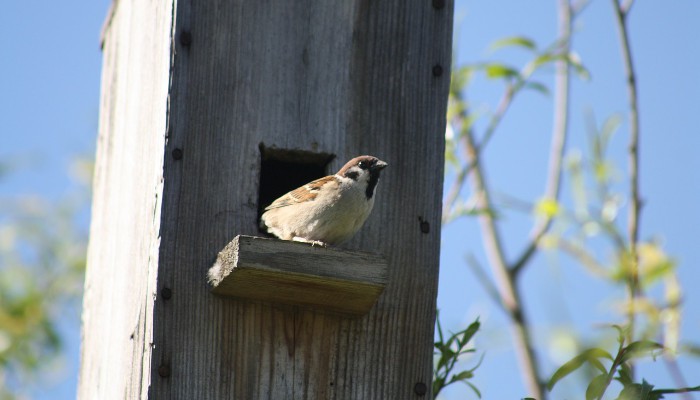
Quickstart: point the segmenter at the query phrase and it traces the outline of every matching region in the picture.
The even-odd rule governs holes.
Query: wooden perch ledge
[[[221,295],[256,300],[298,305],[358,316],[368,314],[387,284],[387,264],[382,255],[334,248],[326,248],[303,243],[240,235],[234,238],[219,254],[215,263],[209,270],[208,277],[214,293]]]

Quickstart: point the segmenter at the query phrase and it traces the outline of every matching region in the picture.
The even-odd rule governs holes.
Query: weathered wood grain
[[[171,21],[170,3],[120,0],[106,35],[101,127],[85,313],[81,398],[133,398],[147,394],[153,399],[421,399],[413,390],[416,382],[430,383],[435,302],[437,286],[446,101],[451,60],[452,1],[437,9],[431,0],[274,1],[175,1]],[[360,233],[344,247],[385,255],[388,265],[388,283],[377,304],[362,318],[346,318],[307,308],[225,298],[212,294],[205,277],[218,252],[237,234],[257,235],[257,205],[261,141],[265,146],[336,154],[329,173],[358,154],[373,154],[390,163],[382,175],[373,212]],[[421,231],[421,219],[431,225],[428,234]]]
[[[171,57],[172,2],[142,2],[124,0],[112,8],[103,36],[103,63],[99,129],[93,187],[93,201],[82,322],[81,364],[77,396],[83,400],[103,399],[132,399],[146,396],[151,377],[153,301],[158,263],[163,164],[166,130]]]
[[[359,316],[366,314],[376,302],[387,283],[387,264],[382,256],[369,253],[320,247],[302,243],[238,235],[219,254],[215,263],[207,272],[213,293],[247,299],[305,306],[309,308]]]

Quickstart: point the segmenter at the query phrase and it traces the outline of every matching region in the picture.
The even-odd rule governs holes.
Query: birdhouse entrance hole
[[[259,187],[258,210],[258,217],[262,214],[263,210],[276,199],[288,192],[297,188],[311,181],[328,175],[327,165],[335,158],[335,154],[317,153],[301,150],[293,150],[268,147],[261,143],[259,146],[261,159],[261,167]]]

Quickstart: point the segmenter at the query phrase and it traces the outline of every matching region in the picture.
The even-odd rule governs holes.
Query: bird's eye
[[[358,166],[362,169],[366,169],[367,165],[367,162],[365,161],[360,161],[358,164]]]

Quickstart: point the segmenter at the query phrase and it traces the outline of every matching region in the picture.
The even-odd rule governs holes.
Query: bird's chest
[[[374,198],[368,199],[364,190],[356,186],[350,186],[341,189],[332,203],[333,205],[331,212],[334,214],[334,218],[337,222],[348,223],[352,223],[356,221],[364,221],[372,210]]]
[[[312,224],[314,233],[324,241],[331,244],[346,241],[356,233],[362,226],[372,210],[373,204],[373,199],[367,199],[366,195],[358,190],[349,190],[339,194],[337,198],[321,217],[317,219]]]

